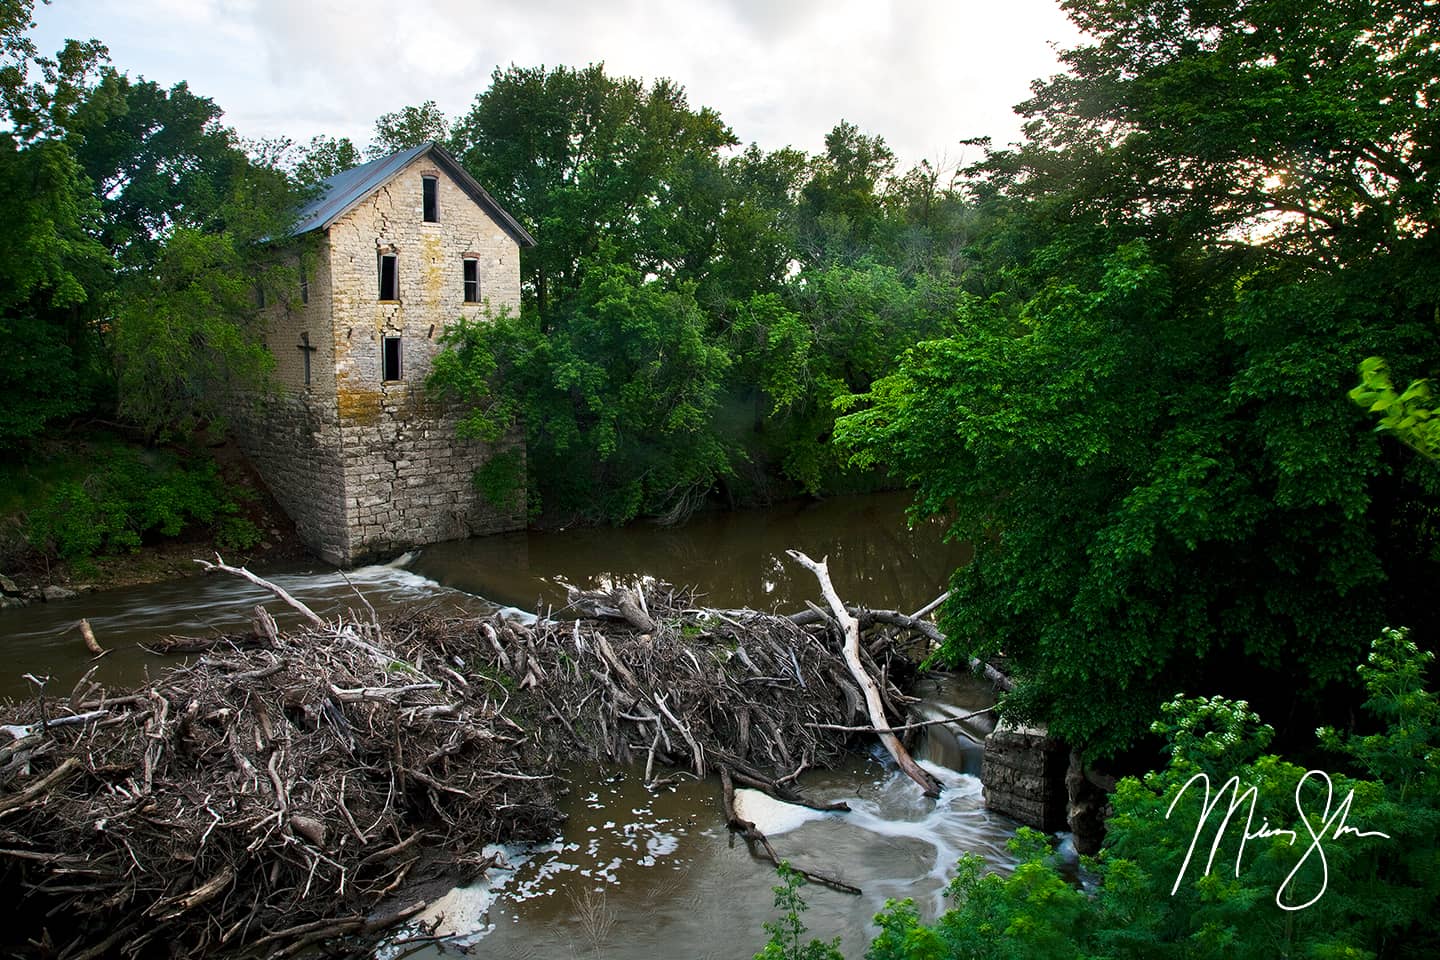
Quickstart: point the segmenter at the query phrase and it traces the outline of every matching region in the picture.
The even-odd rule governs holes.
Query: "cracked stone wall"
[[[246,424],[241,440],[277,498],[295,520],[302,539],[326,559],[344,566],[386,557],[418,544],[524,528],[526,511],[523,499],[500,509],[486,502],[476,491],[472,475],[489,457],[514,451],[524,460],[523,441],[516,435],[496,446],[457,440],[454,418],[426,395],[423,385],[445,327],[458,316],[482,317],[485,310],[520,309],[519,253],[517,244],[453,181],[423,155],[332,225],[316,253],[308,304],[297,300],[269,309],[267,343],[275,355],[282,396],[266,402],[261,417]],[[379,301],[379,256],[396,255],[398,299]],[[439,222],[422,222],[422,180],[429,175],[437,179]],[[385,338],[400,340],[400,378],[384,381],[382,361]],[[466,303],[462,272],[465,258],[477,260],[481,302]],[[311,380],[304,383],[302,333],[311,344]]]

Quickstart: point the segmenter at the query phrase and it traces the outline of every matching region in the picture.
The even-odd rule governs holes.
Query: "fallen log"
[[[109,651],[102,647],[98,642],[91,626],[85,617],[78,622],[78,626],[87,649],[97,659],[106,655]]]
[[[782,862],[768,839],[755,823],[741,818],[735,808],[734,779],[729,768],[722,765],[720,772],[722,787],[722,803],[729,828],[736,831],[760,849],[768,860],[778,867]],[[792,866],[790,867],[809,880],[847,894],[859,895],[863,893],[861,889],[832,876]]]
[[[226,564],[217,552],[214,563],[204,560],[194,560],[206,572],[222,572],[239,577],[267,590],[301,614],[313,626],[322,628],[326,626],[325,622],[306,605],[295,598],[279,586],[252,573],[243,567],[238,568]]]
[[[881,700],[881,694],[876,682],[864,668],[860,657],[858,620],[847,611],[830,580],[826,560],[816,562],[803,553],[793,549],[787,551],[787,555],[813,573],[819,581],[823,595],[829,604],[833,615],[842,628],[844,657],[852,675],[864,694],[872,725],[877,730],[888,730],[889,726]],[[916,763],[892,732],[880,732],[878,737],[903,771],[921,787],[926,796],[939,797],[941,787],[935,778]]]
[[[950,597],[948,591],[916,613],[907,615],[891,610],[874,610],[855,605],[845,605],[845,611],[860,623],[862,632],[875,623],[886,624],[919,633],[937,647],[945,643],[946,637],[935,624],[923,618]],[[983,676],[997,688],[1006,692],[1013,690],[1014,684],[1010,677],[990,664],[975,658],[969,658],[967,662],[971,671]],[[826,612],[813,608],[789,615],[788,619],[800,626],[806,626],[824,621],[830,617]]]

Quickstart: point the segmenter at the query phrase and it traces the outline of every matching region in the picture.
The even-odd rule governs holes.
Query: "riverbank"
[[[0,608],[67,599],[79,594],[164,582],[199,575],[195,559],[221,554],[235,563],[266,566],[312,558],[290,521],[233,442],[154,450],[109,431],[95,431],[49,443],[3,471],[6,496],[0,503]],[[125,495],[111,491],[116,473],[135,490],[151,484],[128,504]],[[157,482],[177,475],[187,483],[160,487]]]

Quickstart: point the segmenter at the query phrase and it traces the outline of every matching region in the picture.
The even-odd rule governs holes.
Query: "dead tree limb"
[[[277,585],[254,574],[243,567],[235,567],[225,564],[217,552],[215,563],[204,560],[194,560],[207,572],[219,571],[239,577],[267,590],[300,613],[314,626],[321,628],[326,626],[325,622],[306,605]]]
[[[104,656],[109,652],[99,644],[88,619],[83,618],[77,623],[87,649],[97,658]]]
[[[728,767],[720,767],[722,786],[722,801],[728,826],[740,833],[745,839],[758,845],[768,860],[778,867],[781,861],[765,834],[753,822],[740,817],[735,806],[734,780]],[[809,880],[832,888],[840,892],[856,895],[863,894],[861,889],[838,879],[793,866],[791,868]]]
[[[843,732],[902,733],[917,729],[940,725],[957,723],[981,715],[993,712],[996,708],[992,706],[954,717],[946,717],[909,723],[899,726],[886,729],[879,729],[869,726],[853,726],[819,723],[807,723],[806,726],[815,729],[825,729]]]
[[[919,633],[938,646],[945,642],[946,638],[933,622],[923,619],[924,613],[934,609],[930,604],[916,615],[907,615],[891,610],[871,610],[855,605],[846,605],[845,611],[860,621],[863,628],[873,623],[880,623],[914,631]],[[983,676],[999,689],[1009,693],[1015,684],[1011,678],[990,664],[975,658],[968,658],[968,664],[971,670]],[[829,615],[813,607],[809,609],[790,615],[786,618],[800,627],[822,622]]]
[[[819,582],[822,592],[836,620],[840,623],[844,637],[843,654],[852,676],[860,686],[864,694],[872,726],[880,730],[889,729],[878,687],[861,662],[859,642],[859,621],[848,612],[835,590],[830,578],[826,560],[816,562],[803,553],[793,549],[787,551],[787,555],[813,573]],[[878,734],[882,743],[903,771],[920,786],[927,796],[939,797],[940,789],[938,782],[914,760],[893,733],[883,732]]]

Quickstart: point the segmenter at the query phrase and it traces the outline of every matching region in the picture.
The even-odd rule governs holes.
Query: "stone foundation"
[[[524,446],[519,433],[494,446],[456,439],[454,417],[416,399],[408,384],[387,385],[372,417],[342,419],[324,398],[283,394],[260,401],[255,410],[235,416],[235,436],[280,505],[295,522],[298,537],[321,558],[342,567],[390,557],[418,545],[524,528],[526,517],[523,486],[514,502],[500,509],[488,503],[474,486],[474,472],[496,454],[519,453],[523,478]]]
[[[1066,776],[1069,763],[1069,750],[1058,740],[1049,736],[1043,728],[1021,727],[1003,720],[985,740],[981,777],[986,807],[1010,816],[1024,824],[1048,833],[1064,830],[1067,826],[1067,805]]]
[[[348,563],[350,535],[346,527],[344,486],[338,481],[342,474],[341,433],[332,398],[329,402],[309,394],[293,395],[284,393],[254,401],[253,409],[249,404],[238,404],[231,424],[240,446],[255,467],[278,504],[295,523],[297,535],[303,543],[323,559],[341,566]]]
[[[494,456],[518,453],[523,471],[524,447],[518,432],[495,446],[457,439],[454,418],[417,398],[407,384],[386,385],[376,418],[346,421],[341,430],[345,484],[345,522],[351,536],[348,560],[353,563],[390,557],[413,546],[524,528],[527,517],[523,485],[513,502],[501,508],[491,504],[477,491],[473,473]]]

